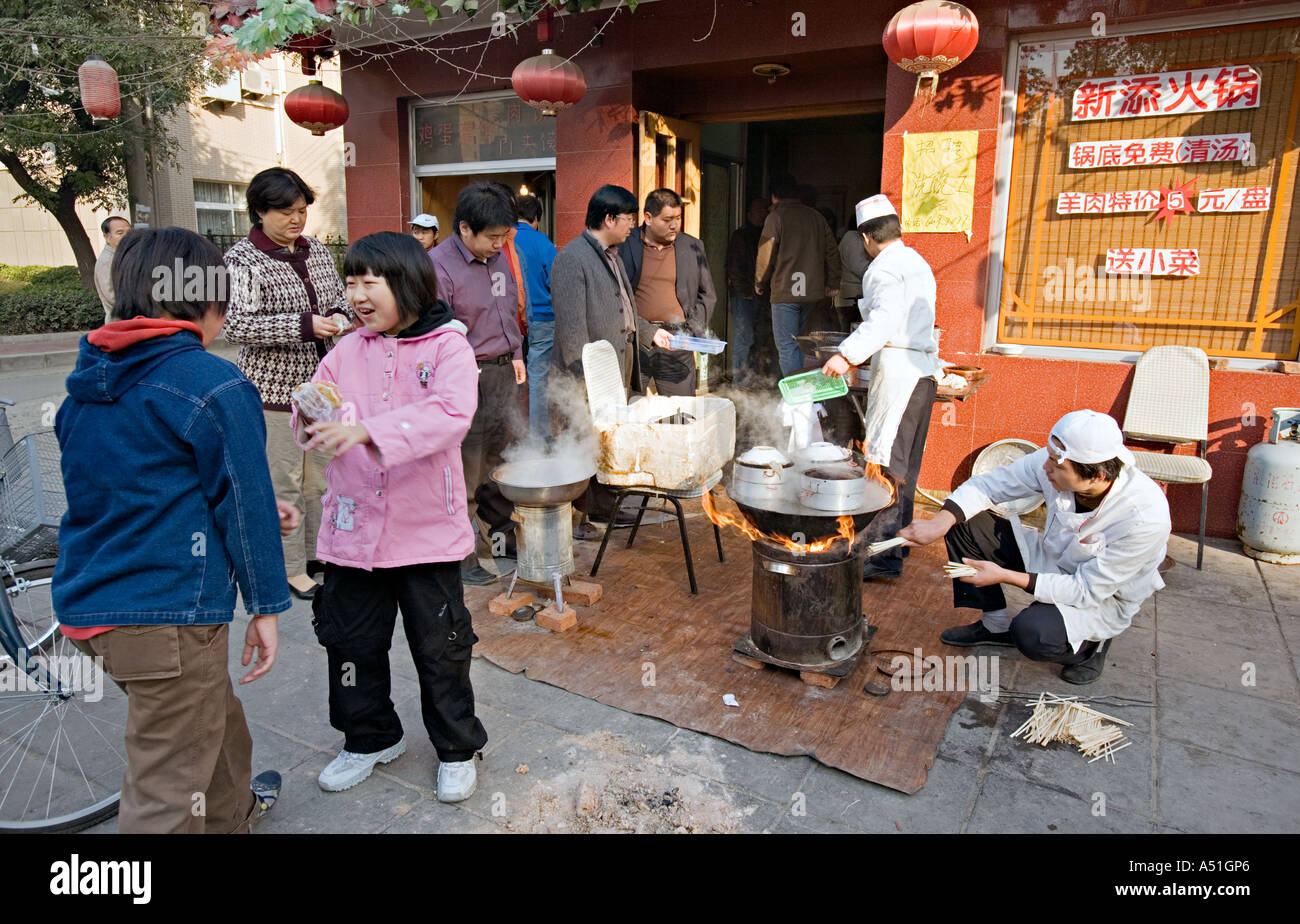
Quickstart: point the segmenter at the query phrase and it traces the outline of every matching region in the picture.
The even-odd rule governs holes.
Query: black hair
[[[345,277],[357,277],[369,274],[383,277],[393,293],[399,315],[399,325],[404,329],[414,323],[437,298],[436,272],[426,250],[412,235],[382,230],[363,237],[349,245],[344,259],[343,270]]]
[[[512,225],[519,220],[518,203],[518,197],[514,189],[508,185],[498,181],[493,181],[492,186],[501,192],[502,196],[509,202],[512,210]]]
[[[483,181],[477,181],[466,186],[459,194],[453,218],[453,225],[458,231],[462,222],[468,224],[472,233],[476,235],[490,227],[513,227],[516,222],[513,196],[508,188],[500,184]]]
[[[593,230],[601,228],[606,217],[617,217],[624,214],[638,215],[638,206],[635,196],[628,190],[620,186],[607,184],[599,188],[589,200],[586,217],[586,227]]]
[[[139,316],[161,318],[164,311],[179,320],[198,321],[214,306],[224,316],[227,302],[228,274],[221,252],[212,242],[192,231],[175,227],[162,229],[137,229],[124,236],[117,248],[111,271],[114,294],[113,320],[126,320]]]
[[[130,227],[130,222],[125,218],[121,216],[111,216],[105,219],[104,219],[100,226],[101,232],[105,237],[110,233],[111,227],[111,223],[116,220],[122,221],[128,223],[128,230]]]
[[[682,208],[683,202],[679,194],[669,188],[660,188],[654,190],[647,195],[644,205],[644,211],[652,216],[657,216],[667,207]]]
[[[771,196],[780,199],[798,199],[800,195],[800,188],[793,176],[785,174],[776,177],[771,181],[770,190]]]
[[[857,230],[871,238],[875,243],[882,244],[902,237],[900,220],[897,215],[884,215],[865,221],[858,225]]]
[[[252,226],[262,228],[260,213],[272,210],[289,208],[301,196],[309,207],[314,202],[315,194],[303,179],[292,170],[281,167],[273,167],[260,172],[253,177],[249,184],[246,195],[249,216]]]
[[[517,208],[520,219],[526,222],[540,221],[543,211],[540,201],[536,196],[530,194],[517,197]]]
[[[1122,469],[1124,463],[1116,457],[1099,463],[1082,463],[1072,460],[1068,460],[1078,476],[1085,480],[1091,480],[1099,476],[1108,482],[1114,482]]]

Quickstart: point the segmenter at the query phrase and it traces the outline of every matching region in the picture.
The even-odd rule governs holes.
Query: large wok
[[[595,473],[594,460],[571,458],[525,460],[504,464],[491,471],[491,477],[499,487],[504,497],[514,503],[529,506],[553,506],[573,501],[584,493],[590,479]]]

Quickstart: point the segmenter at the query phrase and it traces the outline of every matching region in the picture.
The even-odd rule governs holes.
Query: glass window
[[[539,112],[516,98],[500,98],[448,105],[424,106],[415,108],[415,165],[420,166],[555,157],[555,119],[541,116]]]
[[[197,226],[200,234],[215,236],[234,237],[247,235],[250,227],[246,201],[247,184],[195,180],[194,187]]]
[[[1300,343],[1300,201],[1293,196],[1298,152],[1290,145],[1300,108],[1300,23],[1289,21],[1177,32],[1027,43],[1018,50],[1015,124],[997,338],[1002,343],[1133,351],[1164,343],[1196,346],[1215,356],[1295,360]]]

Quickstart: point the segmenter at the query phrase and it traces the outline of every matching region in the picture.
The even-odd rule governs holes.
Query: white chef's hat
[[[1129,465],[1134,464],[1134,456],[1123,444],[1123,435],[1114,418],[1100,412],[1085,409],[1067,413],[1052,427],[1048,450],[1060,457],[1084,464],[1096,464],[1116,458]],[[1063,449],[1051,443],[1058,440]]]
[[[898,214],[889,200],[884,194],[879,194],[860,201],[855,207],[856,224],[860,227],[863,223],[881,217]]]

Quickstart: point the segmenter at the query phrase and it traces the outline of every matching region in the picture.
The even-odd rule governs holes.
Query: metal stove
[[[862,457],[841,448],[816,443],[793,461],[770,447],[757,447],[737,459],[728,494],[760,535],[753,542],[751,632],[734,645],[735,652],[761,662],[795,670],[842,677],[852,672],[873,631],[861,607],[862,565],[865,555],[864,531],[877,512],[888,506],[892,497],[890,486],[867,476]],[[841,538],[851,520],[856,541]]]

